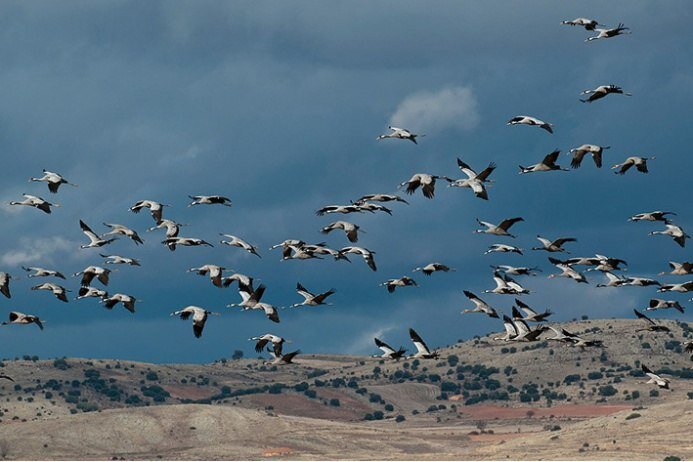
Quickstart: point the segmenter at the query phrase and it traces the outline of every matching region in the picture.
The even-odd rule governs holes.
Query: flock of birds
[[[504,342],[532,342],[550,340],[582,348],[603,346],[601,341],[583,337],[545,323],[552,313],[549,309],[539,313],[517,297],[510,316],[502,313],[471,291],[463,290],[464,294],[474,306],[462,313],[480,313],[503,322],[505,333],[492,339]],[[596,287],[655,286],[660,293],[670,292],[687,293],[693,291],[693,281],[663,284],[654,279],[616,274],[627,265],[622,259],[597,254],[593,256],[561,259],[550,256],[549,260],[560,272],[547,276],[569,278],[578,283],[588,283],[586,272],[602,272],[606,279]],[[283,260],[333,259],[351,262],[350,258],[361,257],[370,270],[377,271],[375,251],[356,245],[363,231],[358,224],[339,219],[319,229],[325,235],[341,230],[349,244],[339,249],[329,247],[323,242],[314,244],[298,239],[287,239],[269,249],[281,249]],[[81,278],[76,299],[95,298],[110,310],[120,303],[128,311],[135,313],[137,300],[133,295],[107,292],[112,265],[140,266],[139,259],[100,252],[106,266],[90,265],[72,276]],[[241,301],[227,306],[262,311],[271,322],[280,323],[278,306],[262,301],[266,288],[251,277],[214,264],[206,264],[187,271],[210,279],[213,286],[223,288],[236,284]],[[469,188],[479,199],[490,200],[487,187],[497,166],[492,162],[479,173],[459,157],[456,164],[465,177],[457,178],[419,172],[399,185],[409,196],[420,190],[425,198],[434,199],[437,182],[446,182],[448,187]],[[148,208],[154,223],[147,232],[164,231],[163,245],[173,252],[179,247],[215,246],[202,238],[180,236],[182,225],[163,212],[172,206],[153,200],[139,200],[128,209],[135,214]],[[410,204],[397,194],[367,194],[344,205],[328,205],[316,211],[317,216],[337,214],[346,215],[382,212],[391,215],[393,210],[384,204]],[[494,287],[483,292],[518,297],[530,293],[516,278],[535,275],[542,270],[536,267],[497,265],[492,267]],[[136,230],[117,223],[102,223],[109,231],[99,232],[80,219],[79,225],[87,240],[81,249],[102,248],[121,238],[129,239],[137,246],[145,243]],[[689,237],[681,227],[673,223],[674,211],[654,211],[633,215],[629,220],[662,223],[665,228],[649,234],[669,236],[682,248]],[[284,353],[283,346],[288,340],[271,332],[251,338],[257,352],[268,351],[274,358],[273,364],[289,364],[300,351]],[[187,306],[170,314],[183,320],[191,320],[194,337],[201,337],[209,317],[221,314],[198,306]],[[580,168],[585,156],[591,156],[597,169],[602,167],[604,151],[610,146],[584,144],[569,150],[572,169]],[[525,220],[521,217],[510,217],[497,224],[477,219],[479,226],[475,233],[504,238],[516,238],[509,230]],[[601,28],[596,20],[578,18],[563,23],[599,33],[585,41],[610,38],[630,33],[627,27]],[[298,282],[295,289],[302,299],[290,307],[331,305],[328,300],[336,291],[312,292]],[[570,170],[559,165],[560,150],[555,150],[533,165],[519,167],[521,174]],[[577,241],[572,237],[549,238],[537,236],[539,244],[531,250],[556,254],[567,253],[565,245]],[[613,94],[632,96],[617,85],[609,84],[581,92],[583,103],[592,103]],[[48,214],[61,205],[30,194],[23,194],[23,200],[9,202],[14,206],[30,206]],[[62,185],[78,187],[57,173],[44,170],[42,177],[31,177],[30,182],[46,182],[50,193],[57,194]],[[648,161],[655,158],[631,156],[611,168],[621,175],[633,168],[642,173],[648,173]],[[259,249],[238,236],[221,233],[219,244],[238,248],[261,259]],[[429,347],[414,329],[408,330],[416,351],[411,358],[438,358],[439,352]],[[193,195],[188,206],[233,206],[230,198],[219,195]],[[553,134],[555,125],[532,116],[518,115],[508,120],[507,124],[534,126]],[[388,133],[378,136],[377,140],[394,139],[418,143],[417,139],[424,136],[407,129],[390,126]],[[69,290],[54,281],[34,285],[31,290],[51,292],[59,301],[67,302]],[[45,321],[34,315],[12,311],[4,324],[36,324],[41,330]],[[66,275],[56,270],[33,266],[23,268],[30,278],[66,279]],[[684,307],[676,300],[652,298],[644,311],[671,309],[684,313]],[[382,352],[381,358],[393,360],[404,358],[407,350],[401,347],[396,349],[376,337],[375,344]],[[381,285],[390,293],[417,283],[410,275],[385,280]],[[412,269],[427,276],[456,270],[440,262],[433,262]],[[685,276],[693,274],[693,262],[670,262],[671,270],[661,275]],[[644,321],[642,331],[669,332],[668,328],[635,309],[635,315]],[[521,248],[503,243],[491,244],[485,254],[494,252],[524,254]],[[0,271],[0,293],[10,299],[10,274]],[[669,380],[655,374],[643,364],[643,370],[658,387],[669,388]],[[685,350],[693,353],[693,340],[684,343]]]

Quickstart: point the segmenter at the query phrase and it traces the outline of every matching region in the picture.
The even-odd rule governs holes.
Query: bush
[[[593,380],[603,379],[603,374],[600,372],[589,372],[588,375],[588,379]]]
[[[391,404],[386,404],[384,407],[385,410],[389,412],[395,411],[394,410],[394,406]]]
[[[376,420],[382,420],[384,417],[384,413],[381,411],[375,411],[373,414],[373,418]]]
[[[406,420],[405,416],[401,415],[397,415],[395,419],[396,422],[399,423]]]
[[[55,359],[53,363],[53,367],[61,370],[65,370],[71,367],[67,362],[65,358],[61,358],[59,359]]]
[[[150,381],[158,381],[159,379],[157,372],[151,371],[146,374],[145,378]]]
[[[244,354],[242,350],[235,350],[232,355],[232,360],[236,360],[235,361],[239,360],[243,358]]]
[[[329,404],[332,406],[336,407],[340,407],[340,403],[339,399],[335,398],[334,398],[330,400]]]
[[[604,396],[606,397],[615,395],[618,391],[614,387],[610,385],[605,385],[607,386],[603,386],[599,387],[599,395]]]
[[[632,413],[626,417],[625,420],[630,420],[635,419],[641,417],[641,414],[637,413]]]
[[[667,461],[678,461],[682,460],[680,457],[671,455],[666,457],[662,460]]]

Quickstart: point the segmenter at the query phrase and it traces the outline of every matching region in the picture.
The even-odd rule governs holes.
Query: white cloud
[[[37,263],[41,262],[48,263],[53,263],[52,257],[58,252],[72,251],[79,245],[62,237],[52,237],[50,238],[41,238],[37,239],[21,238],[19,244],[18,248],[8,251],[0,258],[0,262],[4,265],[13,266],[31,263]]]
[[[431,133],[450,128],[464,130],[473,130],[479,123],[478,105],[471,87],[449,86],[436,91],[421,91],[407,96],[399,105],[390,119],[390,125],[410,129],[420,133]]]

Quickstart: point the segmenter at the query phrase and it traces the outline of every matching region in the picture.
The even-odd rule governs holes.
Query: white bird
[[[597,284],[596,287],[619,287],[624,285],[628,282],[627,279],[616,275],[608,271],[603,272],[607,279],[607,284]]]
[[[631,167],[635,166],[638,171],[642,173],[648,173],[647,161],[656,159],[656,157],[645,157],[631,156],[626,159],[623,163],[613,165],[610,169],[620,169],[613,173],[622,175],[626,173]]]
[[[498,236],[508,236],[513,238],[517,237],[509,233],[508,229],[516,223],[524,221],[524,219],[520,217],[516,217],[503,220],[500,224],[496,225],[491,223],[482,221],[477,218],[476,222],[487,229],[479,229],[475,230],[475,233],[491,234]]]
[[[538,235],[537,238],[542,244],[542,247],[533,247],[532,250],[544,250],[550,252],[566,252],[566,250],[562,247],[564,243],[569,242],[575,242],[578,240],[574,238],[559,238],[552,241],[542,237]]]
[[[143,244],[143,240],[140,237],[137,232],[130,228],[120,224],[103,223],[104,226],[111,228],[111,231],[103,234],[103,236],[112,235],[122,235],[128,237],[138,245]]]
[[[410,180],[402,182],[397,186],[400,188],[406,185],[405,193],[412,195],[420,186],[424,197],[430,199],[434,198],[435,193],[435,187],[436,179],[443,178],[448,178],[424,173],[418,173],[413,175]]]
[[[610,94],[622,94],[626,96],[633,96],[630,93],[624,92],[622,88],[616,85],[611,84],[609,85],[601,85],[594,89],[584,90],[580,95],[591,95],[586,99],[580,99],[581,102],[586,103],[590,103],[602,98]]]
[[[212,205],[216,204],[225,206],[232,207],[232,203],[230,199],[226,197],[218,195],[208,195],[210,196],[202,195],[189,195],[188,197],[193,201],[187,206],[190,207],[197,205]]]
[[[85,298],[99,298],[103,299],[108,297],[108,293],[104,290],[88,286],[83,286],[78,290],[78,295],[74,300],[79,300]]]
[[[59,285],[50,282],[46,282],[32,287],[31,290],[48,290],[52,292],[55,297],[59,300],[64,302],[68,302],[67,298],[66,293],[70,291]]]
[[[658,286],[662,285],[657,281],[651,278],[635,277],[627,277],[622,285],[625,286],[634,286],[643,287],[655,285]]]
[[[667,224],[671,222],[665,215],[676,215],[676,213],[668,211],[654,211],[652,212],[640,213],[633,216],[629,218],[629,221],[661,221]]]
[[[37,325],[43,331],[43,321],[38,316],[26,314],[20,312],[14,311],[9,312],[9,321],[2,322],[2,325],[17,324],[22,324],[24,325],[33,323]]]
[[[594,29],[598,32],[598,35],[591,37],[587,38],[584,42],[589,42],[594,40],[610,38],[620,35],[629,34],[631,33],[627,27],[624,27],[624,24],[620,23],[617,27],[609,29],[599,28]]]
[[[200,338],[202,334],[209,315],[220,315],[220,313],[212,312],[196,306],[188,306],[180,310],[171,313],[170,316],[178,316],[182,320],[189,320],[192,316],[193,326],[193,333],[196,338]]]
[[[268,319],[278,324],[280,321],[277,308],[272,305],[262,302],[258,302],[251,310],[262,310]]]
[[[391,126],[387,126],[390,131],[391,129],[391,133],[379,135],[376,140],[388,139],[388,138],[408,140],[412,141],[414,144],[418,144],[416,140],[417,137],[423,137],[426,135],[418,135],[414,133],[407,129],[399,128]]]
[[[421,271],[427,276],[431,275],[435,272],[444,272],[455,271],[455,269],[449,267],[443,264],[436,262],[432,262],[422,267],[418,267],[414,268],[412,272],[416,272]]]
[[[670,380],[652,372],[645,364],[641,365],[642,370],[650,379],[645,383],[650,384],[656,384],[659,388],[666,389],[670,389]]]
[[[9,202],[9,205],[14,205],[27,206],[34,207],[42,211],[47,214],[53,213],[50,207],[60,207],[60,204],[55,203],[51,203],[37,196],[32,195],[28,194],[21,194],[25,199],[21,201],[13,201]]]
[[[220,233],[221,236],[227,238],[227,240],[221,240],[220,243],[224,244],[229,246],[242,248],[248,252],[260,258],[262,257],[257,253],[257,248],[242,239],[238,237],[233,235]]]
[[[595,254],[595,258],[589,258],[587,265],[594,265],[594,268],[587,269],[587,271],[595,271],[610,272],[616,270],[621,270],[620,265],[627,265],[626,261],[621,259],[608,257],[600,254]],[[569,259],[565,261],[571,265],[582,264],[583,257],[578,259]]]
[[[464,309],[461,313],[483,313],[487,315],[492,318],[499,318],[497,311],[473,293],[469,291],[465,290],[463,292],[467,298],[471,300],[475,305],[475,309]]]
[[[591,340],[585,339],[575,334],[569,332],[563,328],[561,332],[565,338],[566,343],[572,343],[573,346],[583,349],[587,347],[599,347],[603,346],[601,340]]]
[[[568,154],[572,154],[571,168],[576,169],[580,167],[584,157],[588,154],[592,156],[593,160],[598,169],[602,167],[602,159],[603,151],[610,149],[610,146],[602,146],[590,144],[584,144],[576,148],[571,149]]]
[[[486,252],[484,252],[484,255],[495,252],[505,253],[509,252],[517,253],[523,256],[522,249],[514,246],[503,244],[492,244]]]
[[[402,202],[409,205],[408,201],[407,201],[399,196],[390,194],[368,194],[361,197],[353,202],[356,206],[368,202],[392,202],[390,201]]]
[[[353,204],[348,205],[331,205],[325,206],[315,212],[317,216],[322,216],[326,214],[333,213],[349,214],[350,213],[363,213],[364,209],[359,205]]]
[[[270,363],[274,365],[296,364],[292,361],[297,355],[301,353],[300,349],[283,355],[277,355],[272,351],[268,351],[274,360]]]
[[[175,251],[176,246],[206,246],[213,247],[213,245],[203,240],[198,238],[180,237],[171,237],[165,239],[162,243],[168,246],[171,251]]]
[[[516,314],[519,315],[519,319],[530,322],[540,322],[544,321],[553,314],[550,310],[547,310],[542,313],[537,312],[530,307],[519,299],[515,299],[515,302],[521,311],[524,312],[524,316],[513,306],[513,317],[516,317]]]
[[[402,347],[396,350],[386,343],[377,338],[374,338],[374,342],[379,349],[383,351],[383,353],[380,357],[384,359],[393,359],[397,361],[405,356],[406,350]]]
[[[672,308],[678,311],[683,314],[684,312],[684,308],[678,301],[670,300],[666,300],[654,298],[649,301],[649,305],[644,309],[647,311],[652,311],[660,309],[667,309]]]
[[[376,262],[375,264],[374,255],[376,253],[365,248],[353,246],[348,246],[350,247],[345,247],[339,250],[343,254],[349,253],[353,254],[360,255],[371,269],[373,271],[377,271]]]
[[[7,299],[11,298],[10,287],[9,288],[10,281],[13,277],[11,275],[5,272],[0,272],[0,293],[2,293]]]
[[[493,337],[493,340],[499,340],[507,342],[510,341],[517,336],[518,332],[512,319],[510,319],[507,315],[503,315],[503,318],[505,333],[503,336],[497,337]]]
[[[85,287],[90,285],[94,278],[97,278],[104,286],[108,285],[111,271],[112,270],[97,266],[91,265],[81,271],[74,273],[72,277],[76,277],[82,275],[81,286]]]
[[[680,247],[685,247],[686,238],[690,238],[692,236],[687,235],[683,229],[679,226],[674,224],[668,223],[670,224],[665,224],[665,229],[661,231],[653,231],[648,234],[651,235],[663,235],[670,236]]]
[[[57,193],[59,188],[62,184],[66,184],[77,188],[77,185],[69,182],[63,177],[60,174],[43,169],[43,176],[38,178],[34,177],[30,177],[30,181],[35,182],[46,182],[49,190],[52,193]]]
[[[315,294],[309,291],[303,286],[299,283],[297,283],[296,288],[297,293],[301,295],[304,299],[304,302],[294,304],[290,307],[308,306],[331,305],[331,303],[325,303],[325,299],[336,292],[333,288],[325,292],[319,294]]]
[[[595,30],[596,27],[600,25],[597,20],[580,17],[573,20],[567,20],[561,21],[561,24],[575,26],[580,26],[584,28],[589,31]]]
[[[554,337],[547,337],[546,340],[551,340],[558,341],[564,343],[573,343],[574,336],[563,329],[560,331],[555,328],[551,326],[547,327],[554,333]]]
[[[250,338],[249,341],[256,341],[255,350],[258,354],[264,351],[265,347],[268,343],[272,343],[273,351],[276,356],[279,357],[282,355],[283,344],[288,342],[287,340],[279,336],[269,333],[263,335]]]
[[[439,357],[439,353],[435,350],[430,350],[426,344],[416,331],[411,328],[409,330],[410,338],[417,350],[417,353],[410,357],[417,359],[419,358],[424,359],[436,359]]]
[[[22,269],[29,273],[27,277],[29,278],[44,277],[55,277],[63,279],[66,279],[64,275],[59,271],[51,270],[39,267],[26,267],[22,266]]]
[[[185,224],[181,224],[169,219],[161,219],[158,224],[154,226],[147,229],[148,233],[157,229],[166,228],[166,238],[176,237],[179,235],[180,227],[183,226],[188,226]]]
[[[693,279],[692,281],[688,281],[684,283],[672,284],[667,284],[661,285],[657,292],[666,292],[670,291],[682,293],[687,293],[693,291]]]
[[[350,242],[354,243],[358,241],[358,233],[361,228],[357,225],[349,222],[343,221],[336,221],[326,226],[321,229],[321,233],[327,234],[334,230],[343,230],[347,238]]]
[[[510,119],[507,123],[507,125],[515,125],[519,124],[533,126],[537,126],[543,129],[552,134],[554,133],[552,128],[553,124],[545,122],[541,120],[531,116],[523,115],[519,115]]]
[[[263,284],[254,289],[251,284],[245,284],[240,280],[238,281],[239,289],[239,294],[242,300],[240,303],[228,304],[227,307],[240,307],[244,309],[252,309],[259,303],[267,287]]]
[[[572,279],[579,283],[588,283],[588,282],[584,275],[576,270],[566,263],[552,257],[549,257],[549,261],[563,272],[559,274],[552,274],[547,277],[551,278],[560,277],[564,277]]]
[[[80,220],[80,226],[83,232],[89,240],[89,244],[84,244],[79,247],[83,249],[101,247],[108,244],[114,242],[117,238],[104,239],[103,236],[100,236],[93,232],[93,231],[87,224]]]
[[[240,287],[241,284],[252,287],[253,278],[243,274],[234,272],[232,275],[224,277],[223,282],[224,287],[228,287],[235,282],[238,282]]]
[[[105,306],[109,310],[113,308],[119,302],[123,304],[123,307],[132,313],[135,313],[135,306],[136,298],[132,296],[120,293],[116,293],[107,297],[102,298],[101,301]]]
[[[378,285],[381,286],[385,286],[389,293],[394,293],[396,288],[399,287],[414,286],[418,286],[415,280],[407,276],[402,276],[404,277],[393,279],[389,279],[385,282]]]
[[[146,208],[150,209],[150,213],[157,224],[159,224],[162,220],[163,207],[170,207],[169,205],[163,204],[155,201],[149,200],[140,200],[128,209],[134,213],[139,213],[141,209]]]
[[[689,262],[679,263],[671,261],[669,263],[671,270],[670,272],[660,272],[659,275],[688,275],[693,274],[693,263]]]
[[[539,337],[544,331],[548,330],[548,328],[544,326],[537,326],[534,330],[522,319],[512,319],[511,322],[517,334],[509,339],[509,341],[520,342],[532,342],[537,341]],[[504,316],[505,321],[506,316]]]
[[[496,168],[496,164],[492,162],[481,172],[477,174],[471,167],[460,159],[457,157],[457,163],[460,170],[468,177],[465,179],[459,179],[450,181],[449,187],[464,187],[471,188],[477,197],[488,201],[488,194],[484,183],[489,182],[488,178],[495,169]]]
[[[344,260],[350,262],[349,258],[342,252],[325,246],[322,242],[321,244],[308,244],[304,245],[301,249],[305,251],[309,252],[315,255],[329,255],[333,257],[335,261],[340,260]]]
[[[124,264],[132,266],[141,266],[139,260],[133,258],[118,256],[120,255],[111,255],[99,254],[101,257],[106,259],[105,264]]]
[[[316,259],[323,259],[317,255],[316,256],[315,247],[306,248],[305,245],[298,246],[290,245],[284,249],[283,253],[282,260],[288,260],[295,259],[299,260]]]
[[[520,172],[518,173],[522,174],[535,172],[558,171],[556,170],[565,171],[569,171],[569,169],[560,167],[556,162],[560,154],[560,150],[555,150],[543,158],[541,162],[525,167],[519,164]]]
[[[498,271],[494,271],[493,276],[494,281],[496,284],[496,288],[488,290],[484,290],[484,293],[490,293],[506,295],[512,295],[527,294],[530,292],[519,284],[508,276],[505,276]]]
[[[542,271],[537,267],[516,267],[508,265],[492,265],[491,267],[496,270],[501,271],[506,274],[515,275],[537,276],[536,271]]]
[[[382,211],[392,216],[392,210],[384,206],[379,204],[375,204],[368,202],[362,202],[357,205],[363,211],[367,211],[373,213],[378,211]]]
[[[226,268],[216,265],[211,264],[207,264],[200,267],[188,269],[188,272],[194,272],[201,276],[209,275],[211,281],[216,287],[221,288],[223,287],[222,282],[222,273]]]

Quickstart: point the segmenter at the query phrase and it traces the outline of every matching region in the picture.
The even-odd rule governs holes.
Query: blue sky
[[[468,304],[461,291],[493,288],[489,264],[542,265],[544,275],[522,280],[534,293],[523,300],[539,309],[552,308],[556,318],[629,316],[655,293],[651,288],[596,289],[601,276],[592,274],[590,286],[545,278],[553,270],[542,251],[525,255],[481,255],[490,243],[507,242],[529,249],[536,235],[577,237],[577,243],[567,245],[575,257],[602,253],[629,261],[629,274],[651,276],[667,269],[667,260],[690,261],[693,255],[664,237],[646,235],[660,225],[626,222],[631,214],[658,209],[678,211],[676,222],[691,232],[690,175],[692,170],[690,108],[693,103],[693,52],[690,47],[693,11],[686,2],[500,2],[149,2],[105,1],[97,2],[3,2],[0,6],[0,133],[0,201],[4,204],[30,192],[63,205],[49,216],[33,209],[0,206],[0,270],[21,276],[20,264],[46,266],[70,273],[101,262],[98,250],[80,250],[79,218],[99,229],[102,221],[126,224],[143,234],[144,247],[123,239],[103,250],[142,259],[142,268],[121,267],[112,277],[109,291],[129,293],[142,300],[134,316],[119,307],[110,312],[91,299],[63,304],[47,293],[28,290],[35,280],[13,280],[13,299],[0,299],[0,310],[35,313],[48,321],[43,333],[29,325],[0,328],[3,355],[111,357],[163,362],[204,362],[230,355],[236,349],[252,352],[248,337],[270,331],[288,338],[305,352],[374,354],[374,334],[393,344],[408,345],[407,327],[414,327],[434,347],[502,328],[498,322],[479,315],[459,315]],[[322,205],[346,203],[367,193],[395,193],[397,184],[420,172],[460,177],[454,160],[458,156],[479,170],[493,160],[498,164],[488,203],[475,198],[470,191],[439,187],[433,201],[416,194],[408,205],[393,205],[394,215],[314,216]],[[317,292],[335,287],[334,306],[282,311],[278,326],[257,312],[236,312],[222,307],[239,299],[235,289],[221,290],[185,269],[207,263],[221,264],[257,278],[267,285],[266,301],[284,307],[301,300],[294,290],[296,281]],[[372,273],[358,257],[351,263],[327,261],[279,262],[280,254],[266,249],[289,237],[340,247],[348,244],[343,234],[321,235],[318,229],[336,219],[354,221],[367,232],[358,243],[377,252],[378,272]],[[231,247],[184,248],[172,253],[159,243],[163,236],[143,231],[153,223],[148,214],[134,215],[126,209],[139,199],[153,199],[174,205],[165,215],[190,225],[182,234],[218,242],[218,232],[236,234],[259,246],[262,260]],[[600,171],[587,159],[580,170],[518,176],[516,166],[535,163],[553,149],[567,150],[584,143],[611,145]],[[458,269],[455,273],[415,276],[420,286],[389,294],[377,284],[435,260]],[[633,35],[585,43],[588,32],[559,23],[582,15],[612,26],[623,21]],[[189,324],[170,318],[168,313],[191,304],[226,313],[209,321],[202,340],[193,338]],[[473,234],[475,217],[495,223],[511,216],[523,216],[514,240]],[[578,102],[580,91],[610,82],[623,86],[633,97],[612,96],[589,105]],[[647,175],[631,172],[620,178],[607,168],[631,155],[656,156]],[[55,196],[42,184],[26,182],[44,168],[61,173],[80,188],[63,187]],[[375,141],[391,122],[427,135],[418,145],[396,140]],[[186,207],[189,193],[230,195],[234,208]],[[507,127],[504,122],[516,114],[530,114],[555,124],[554,136],[530,127]],[[488,295],[486,300],[508,314],[513,297]],[[78,280],[71,277],[66,286],[76,292]],[[569,156],[562,155],[559,164],[569,166]]]

